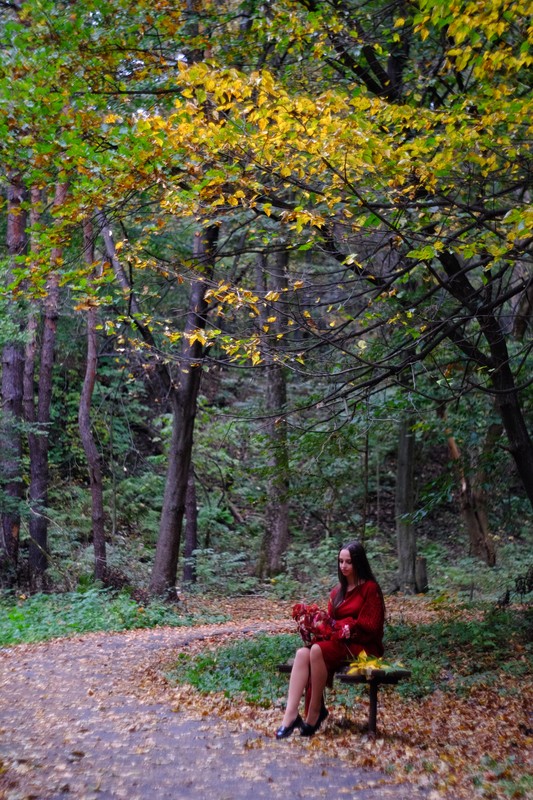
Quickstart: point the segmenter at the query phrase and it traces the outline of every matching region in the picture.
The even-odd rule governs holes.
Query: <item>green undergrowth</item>
[[[296,648],[301,642],[298,636],[290,635],[273,635],[259,634],[253,637],[239,640],[228,646],[222,647],[194,656],[180,653],[174,668],[169,674],[169,678],[177,683],[189,683],[203,693],[222,692],[229,697],[242,697],[248,702],[263,706],[271,706],[287,686],[287,677],[278,673],[277,666],[293,655]]]
[[[84,591],[59,594],[7,595],[0,598],[0,646],[22,643],[44,641],[54,638],[96,631],[115,631],[148,628],[159,626],[190,626],[195,624],[221,622],[228,618],[222,615],[199,616],[188,614],[176,606],[151,601],[145,605],[140,604],[126,592],[92,587]]]
[[[530,674],[533,668],[533,647],[531,634],[533,626],[533,609],[489,610],[479,618],[443,609],[443,618],[429,624],[394,624],[387,627],[385,661],[398,661],[413,672],[409,681],[399,684],[398,691],[404,696],[423,697],[437,690],[452,691],[461,694],[478,685],[501,686],[501,691],[517,691],[511,685],[501,680],[502,675],[515,679]],[[287,677],[278,674],[277,665],[292,655],[301,642],[295,635],[266,636],[262,634],[196,656],[181,654],[170,676],[175,682],[191,684],[203,693],[222,692],[229,697],[240,697],[251,703],[267,706],[281,702],[286,692]],[[354,695],[364,691],[364,687],[351,687],[336,683],[335,703],[350,704]]]
[[[533,666],[533,608],[514,608],[500,609],[492,607],[480,614],[478,609],[457,609],[450,605],[441,609],[442,618],[429,624],[417,625],[404,623],[388,626],[386,639],[387,655],[392,659],[401,661],[413,672],[410,681],[399,688],[400,692],[408,696],[424,696],[438,689],[464,694],[474,686],[504,685],[501,680],[501,675],[518,678],[530,674]]]

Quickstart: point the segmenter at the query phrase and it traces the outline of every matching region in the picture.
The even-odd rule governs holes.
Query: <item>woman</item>
[[[323,691],[337,669],[347,662],[354,660],[362,650],[380,658],[383,654],[384,602],[382,592],[373,575],[363,546],[358,542],[350,542],[340,550],[338,560],[339,585],[331,591],[327,611],[335,621],[335,638],[313,644],[309,647],[302,647],[296,653],[290,677],[287,705],[282,724],[276,733],[276,739],[289,737],[297,726],[303,736],[313,736],[329,713],[323,704]],[[301,717],[298,710],[301,697],[306,689],[310,695],[305,722]]]

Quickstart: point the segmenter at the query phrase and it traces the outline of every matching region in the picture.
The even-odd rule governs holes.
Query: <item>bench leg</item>
[[[369,704],[368,732],[371,737],[376,737],[377,717],[378,690],[379,686],[375,681],[369,681],[369,695],[370,693]]]

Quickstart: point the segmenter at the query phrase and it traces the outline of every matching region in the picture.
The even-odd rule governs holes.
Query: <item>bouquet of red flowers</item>
[[[292,618],[296,621],[298,631],[306,645],[310,645],[316,642],[336,638],[339,633],[336,629],[336,622],[326,611],[322,610],[315,604],[308,605],[299,603],[293,606],[292,613]]]

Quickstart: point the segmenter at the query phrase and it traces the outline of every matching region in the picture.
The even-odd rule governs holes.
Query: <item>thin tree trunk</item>
[[[513,322],[513,335],[517,340],[522,341],[531,322],[533,310],[533,283],[530,283],[520,297],[515,310]]]
[[[34,385],[36,347],[28,340],[25,388],[25,407],[28,418],[33,424],[28,436],[30,459],[30,477],[29,496],[31,513],[29,523],[30,540],[29,561],[30,575],[34,581],[41,577],[48,565],[48,547],[47,543],[48,521],[43,511],[46,507],[48,500],[49,466],[48,462],[49,446],[48,430],[50,422],[56,335],[59,310],[59,274],[57,270],[62,256],[62,247],[53,247],[50,257],[50,271],[47,283],[47,294],[43,304],[43,324],[39,363],[38,396],[36,407],[29,381]],[[58,184],[55,190],[54,207],[59,208],[66,201],[67,189],[66,184]],[[39,205],[41,199],[32,191],[32,200]],[[30,327],[35,329],[33,322]]]
[[[414,473],[415,439],[412,419],[405,418],[400,421],[395,506],[398,559],[399,566],[398,577],[400,591],[411,594],[417,592],[416,579],[416,563],[417,555],[415,527],[412,518],[414,507]]]
[[[23,382],[23,407],[25,420],[30,424],[28,437],[30,460],[30,489],[36,490],[35,473],[31,471],[36,469],[38,459],[36,454],[38,435],[36,431],[37,417],[35,397],[36,383],[36,365],[38,342],[38,332],[40,321],[40,312],[32,305],[29,312],[26,330],[26,343]],[[30,518],[29,525],[31,558],[29,566],[30,580],[34,586],[37,576],[43,573],[47,566],[46,541],[46,528],[45,532],[43,552],[37,554],[33,537],[36,537],[35,541],[42,541],[41,530],[39,523],[40,514],[38,504],[35,507],[30,494]],[[30,224],[32,231],[40,220],[41,214],[42,192],[39,188],[33,187],[31,191]],[[33,259],[36,255],[37,243],[33,235],[29,243]]]
[[[103,485],[101,458],[92,432],[91,417],[91,403],[96,379],[98,362],[97,341],[97,309],[95,305],[87,310],[87,347],[86,368],[80,400],[78,416],[78,421],[81,440],[87,460],[92,504],[91,508],[93,543],[95,562],[94,573],[97,580],[105,581],[107,565],[104,518]],[[84,257],[87,264],[93,265],[95,261],[94,256],[94,241],[92,224],[87,220],[83,227]]]
[[[99,228],[99,232],[103,239],[107,255],[111,262],[112,268],[118,283],[123,291],[128,304],[128,312],[139,317],[141,313],[136,296],[130,284],[126,273],[117,253],[113,239],[110,224],[104,211],[98,209],[96,216]]]
[[[23,486],[21,470],[22,446],[22,434],[24,347],[20,341],[14,341],[4,346],[2,354],[1,409],[0,426],[0,491],[2,495],[2,507],[0,517],[0,547],[12,570],[16,570],[18,562],[20,527],[20,506],[23,496]],[[7,246],[11,267],[16,267],[16,257],[22,254],[26,246],[26,213],[21,205],[24,199],[24,188],[19,177],[12,177],[7,189]],[[22,332],[24,328],[20,310],[15,305],[15,321]]]
[[[266,518],[269,529],[268,575],[278,574],[283,568],[283,558],[287,549],[289,537],[289,494],[290,488],[287,440],[287,423],[283,415],[286,409],[286,381],[283,367],[279,364],[272,364],[267,369],[267,414],[281,416],[270,416],[268,423],[271,474],[268,485],[268,506]]]
[[[200,340],[194,336],[195,331],[205,329],[207,306],[205,298],[208,280],[212,277],[214,266],[214,252],[219,230],[218,226],[211,226],[195,235],[193,254],[203,277],[195,280],[192,286],[185,330],[179,386],[171,397],[173,420],[168,469],[155,558],[150,585],[150,593],[158,595],[165,595],[172,599],[176,597],[175,586],[189,471],[191,463],[194,425],[197,408],[197,400],[202,373],[203,347]]]
[[[187,489],[185,511],[186,521],[185,532],[183,578],[184,583],[192,584],[196,583],[196,559],[194,554],[198,547],[197,503],[195,479],[194,474],[194,468],[191,462],[189,474]]]
[[[265,529],[258,573],[272,575],[279,573],[283,566],[283,558],[287,549],[289,538],[289,499],[290,485],[289,462],[287,439],[287,424],[284,416],[287,401],[286,378],[283,365],[273,359],[267,343],[267,336],[272,335],[276,337],[283,332],[283,324],[278,313],[273,309],[268,316],[263,308],[260,320],[262,331],[262,353],[266,368],[265,373],[267,386],[266,401],[268,446],[270,455],[270,474],[267,490],[267,505],[265,517]],[[281,294],[287,285],[288,252],[285,248],[277,254],[271,274],[270,291]],[[264,296],[268,293],[265,278],[266,266],[266,258],[262,253],[257,260],[256,278],[257,292]]]
[[[492,314],[480,318],[480,325],[490,348],[491,358],[493,365],[490,378],[495,392],[496,403],[509,443],[509,449],[515,461],[519,473],[531,504],[533,507],[533,443],[526,425],[514,376],[510,367],[510,359],[505,338],[498,321]]]
[[[478,474],[473,482],[464,471],[460,450],[453,435],[448,434],[448,446],[451,457],[457,468],[459,479],[459,504],[461,512],[469,537],[470,555],[480,558],[490,566],[494,566],[496,562],[496,555],[493,541],[491,536],[486,504],[486,494],[482,486],[483,476]]]

